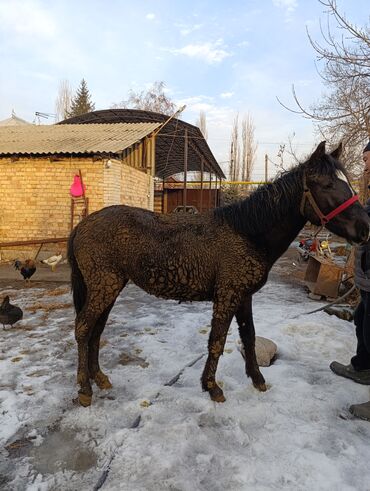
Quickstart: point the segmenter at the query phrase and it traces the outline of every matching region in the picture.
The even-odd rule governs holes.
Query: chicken
[[[5,296],[1,305],[0,306],[0,321],[3,325],[3,329],[5,330],[5,325],[9,325],[11,326],[23,318],[23,312],[20,307],[10,304],[9,296]]]
[[[41,261],[44,264],[50,265],[53,272],[54,272],[57,265],[58,264],[62,261],[62,254],[60,253],[56,255],[54,255],[46,259]]]
[[[21,274],[26,282],[29,282],[31,277],[35,273],[36,269],[36,265],[34,260],[30,259],[28,259],[23,262],[17,259],[16,261],[15,259],[14,265],[15,269],[20,271]]]

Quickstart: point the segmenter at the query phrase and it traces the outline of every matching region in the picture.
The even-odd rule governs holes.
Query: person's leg
[[[351,361],[355,368],[359,366],[363,371],[363,367],[370,368],[370,293],[361,291],[363,310],[362,321],[358,329],[356,323],[356,334],[358,341],[356,356]],[[365,420],[370,421],[370,401],[360,404],[355,404],[350,406],[350,411],[354,416]]]
[[[370,370],[370,293],[361,290],[361,301],[356,310],[354,316],[354,321],[356,328],[357,345],[356,354],[351,360],[351,364],[356,371],[366,370]]]
[[[361,300],[355,311],[354,317],[354,321],[356,328],[357,346],[356,355],[352,357],[350,364],[346,365],[333,361],[330,365],[330,369],[337,375],[353,380],[358,383],[365,385],[370,385],[370,357],[365,344],[364,335],[364,329],[367,329],[367,333],[369,330],[369,338],[370,336],[370,294],[361,290]]]

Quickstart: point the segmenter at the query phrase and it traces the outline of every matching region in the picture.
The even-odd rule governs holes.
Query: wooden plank
[[[54,238],[36,239],[24,241],[16,241],[4,242],[0,242],[0,247],[6,247],[32,245],[51,243],[67,242],[70,239],[67,237],[63,238]]]

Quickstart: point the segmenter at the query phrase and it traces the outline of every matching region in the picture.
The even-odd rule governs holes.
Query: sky
[[[258,152],[253,178],[257,180],[264,178],[264,154],[269,156],[269,177],[275,173],[279,146],[291,139],[299,157],[307,155],[320,140],[311,122],[282,108],[277,99],[294,109],[291,89],[293,84],[301,101],[307,107],[319,100],[324,91],[317,69],[320,64],[308,40],[307,29],[314,40],[321,41],[320,21],[325,28],[328,18],[324,6],[317,0],[236,0],[222,1],[198,0],[116,1],[22,0],[0,0],[0,119],[8,118],[14,109],[16,115],[29,121],[35,121],[35,112],[54,113],[59,84],[66,79],[76,90],[82,78],[86,80],[97,109],[107,109],[113,104],[126,99],[130,90],[138,91],[145,90],[155,81],[165,81],[168,96],[179,106],[186,104],[182,119],[194,124],[201,109],[206,113],[209,145],[223,168],[227,167],[232,122],[237,112],[242,119],[248,112],[253,118]],[[369,23],[368,0],[338,0],[339,10],[360,27]],[[342,34],[334,28],[335,36]],[[50,118],[42,123],[54,122]]]

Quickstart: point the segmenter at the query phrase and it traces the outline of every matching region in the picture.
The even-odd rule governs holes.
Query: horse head
[[[311,156],[308,161],[303,164],[303,194],[301,204],[301,214],[313,224],[325,226],[328,230],[346,239],[352,243],[364,243],[369,239],[370,224],[369,217],[359,202],[357,196],[350,183],[345,170],[339,160],[342,149],[341,143],[330,155],[325,153],[325,142],[321,142]]]

